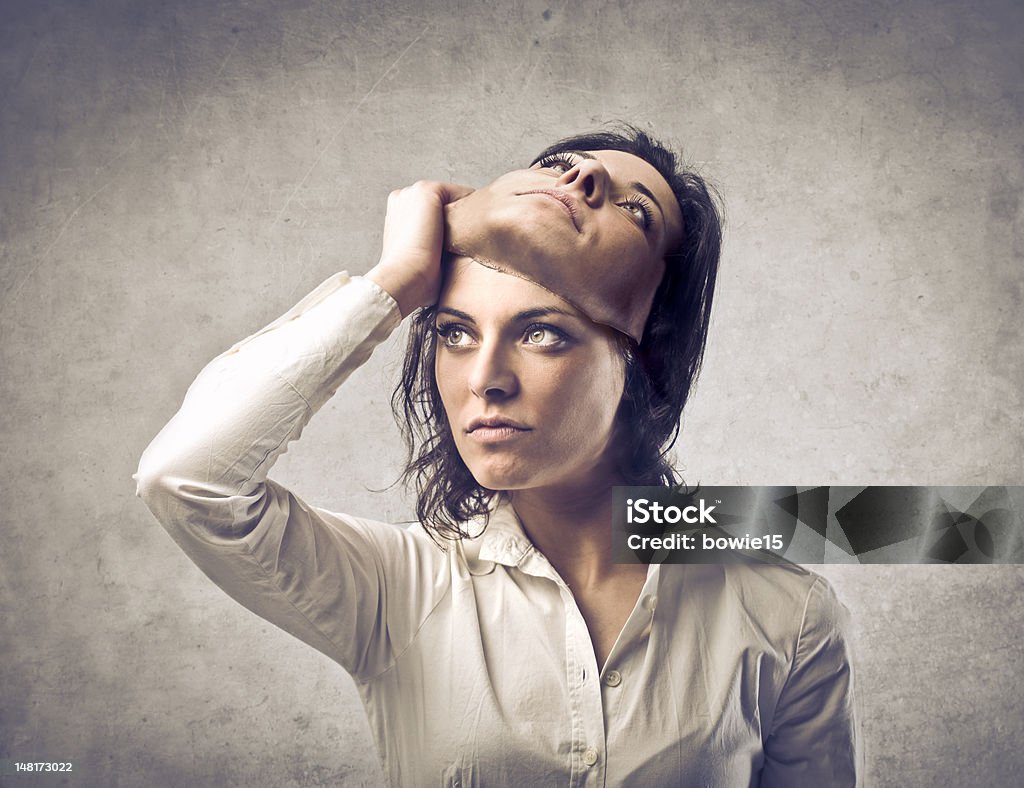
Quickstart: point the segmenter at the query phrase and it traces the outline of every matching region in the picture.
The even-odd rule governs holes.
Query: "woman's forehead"
[[[563,314],[589,322],[588,318],[569,302],[538,284],[515,274],[506,272],[466,257],[458,257],[445,263],[444,280],[438,303],[439,311],[450,308],[476,316],[499,315],[506,312],[512,314],[530,310],[542,310]]]

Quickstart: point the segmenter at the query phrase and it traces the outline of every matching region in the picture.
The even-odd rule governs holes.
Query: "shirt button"
[[[621,675],[618,671],[612,670],[607,673],[605,677],[605,684],[611,687],[616,687],[620,685],[621,681]]]
[[[653,595],[645,595],[642,601],[642,606],[647,610],[653,612],[657,604],[657,597]]]
[[[594,766],[597,762],[599,757],[597,751],[593,748],[587,748],[583,754],[583,762],[588,767]]]

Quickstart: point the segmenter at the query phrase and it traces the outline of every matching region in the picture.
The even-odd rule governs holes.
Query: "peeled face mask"
[[[446,250],[502,272],[530,280],[572,304],[594,322],[614,328],[640,342],[653,299],[666,268],[663,259],[652,256],[642,234],[619,215],[572,208],[551,196],[551,178],[534,170],[520,170],[509,173],[446,207]]]

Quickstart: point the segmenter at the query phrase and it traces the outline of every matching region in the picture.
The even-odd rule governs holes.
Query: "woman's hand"
[[[391,192],[388,199],[380,262],[366,275],[395,298],[403,317],[416,309],[436,302],[441,284],[441,259],[444,243],[445,221],[445,206],[471,193],[472,187],[442,182],[420,181],[411,186]]]

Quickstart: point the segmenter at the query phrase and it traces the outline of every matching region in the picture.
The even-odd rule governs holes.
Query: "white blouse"
[[[180,410],[146,450],[136,476],[139,494],[172,537],[211,579],[241,604],[339,662],[356,680],[387,777],[393,786],[747,786],[843,786],[856,784],[859,768],[846,611],[824,579],[797,567],[651,565],[643,590],[604,665],[597,664],[587,626],[570,590],[525,534],[509,504],[498,505],[482,535],[441,551],[419,525],[403,528],[316,509],[266,477],[274,461],[346,378],[401,321],[395,301],[373,282],[341,273],[329,279],[281,318],[212,361],[191,386]]]

